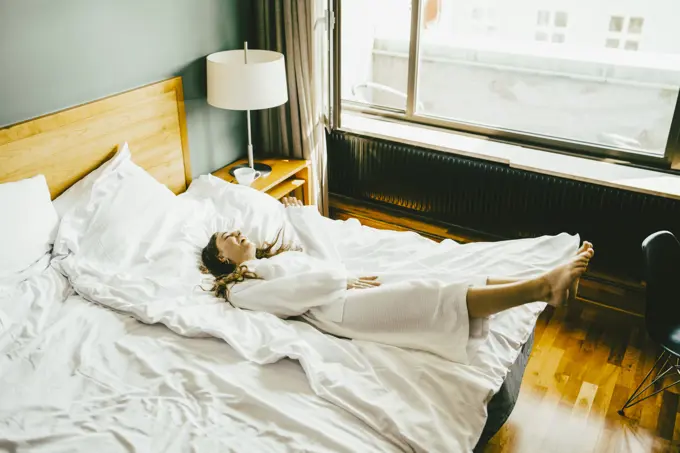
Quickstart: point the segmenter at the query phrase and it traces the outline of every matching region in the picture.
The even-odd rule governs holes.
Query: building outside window
[[[387,112],[402,119],[491,136],[508,136],[515,140],[600,155],[629,155],[635,158],[665,159],[669,145],[669,136],[680,89],[680,40],[677,35],[680,0],[554,0],[548,7],[540,0],[418,0],[341,0],[341,94],[343,112],[369,108],[376,112]],[[418,4],[428,15],[423,14],[417,30],[418,46],[411,48],[412,4]]]

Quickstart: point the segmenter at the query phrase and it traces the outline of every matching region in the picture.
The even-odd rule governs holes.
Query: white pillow
[[[187,192],[179,197],[189,197],[197,199],[207,199],[212,201],[218,216],[218,221],[214,222],[211,234],[217,231],[229,231],[240,230],[252,241],[256,244],[273,241],[276,237],[278,232],[283,229],[286,242],[295,242],[292,228],[288,227],[283,205],[279,201],[264,193],[243,185],[232,184],[211,175],[203,175],[193,181]]]
[[[113,157],[102,164],[64,192],[53,201],[54,206],[60,219],[70,210],[81,203],[86,202],[92,189],[93,184],[99,177],[116,169],[123,162],[130,160],[131,156],[127,142],[118,146],[118,150]]]
[[[52,202],[48,186],[44,176],[39,175],[34,177],[15,182],[0,184],[0,212],[2,216],[0,223],[0,278],[11,277],[25,270],[49,252],[54,240],[59,220]]]
[[[158,266],[163,268],[162,274],[171,279],[197,270],[200,249],[215,231],[231,231],[239,228],[254,242],[260,244],[274,239],[277,233],[286,223],[284,209],[280,202],[267,195],[243,186],[233,185],[211,176],[203,176],[194,181],[188,191],[178,197],[130,160],[125,160],[95,181],[85,202],[67,212],[62,219],[54,249],[53,265],[70,277],[87,273],[114,275],[140,275],[150,272],[158,273]],[[287,229],[286,242],[291,241],[292,229]]]
[[[80,259],[106,263],[112,272],[119,271],[145,257],[157,242],[156,238],[172,227],[172,223],[180,222],[181,218],[168,219],[166,214],[172,211],[171,206],[176,200],[174,193],[129,159],[121,159],[115,166],[102,174],[92,182],[90,192],[83,195],[79,203],[66,212],[61,221],[54,248],[55,263],[62,261],[69,255],[78,254]]]

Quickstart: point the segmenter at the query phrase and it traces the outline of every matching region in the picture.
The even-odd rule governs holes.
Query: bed
[[[531,334],[542,303],[496,317],[492,322],[492,333],[469,367],[460,367],[380,347],[327,337],[296,321],[285,323],[297,329],[277,338],[277,345],[292,337],[297,349],[283,351],[261,348],[251,355],[228,331],[221,336],[205,330],[188,332],[143,313],[125,310],[125,305],[107,305],[84,290],[76,292],[63,273],[49,265],[0,297],[0,444],[5,448],[46,448],[52,451],[111,451],[187,451],[373,451],[467,451],[490,438],[512,411],[531,346]],[[0,130],[0,184],[44,173],[53,199],[111,158],[120,143],[127,141],[135,163],[176,194],[184,193],[191,182],[189,151],[184,117],[181,78],[174,78]],[[436,390],[421,395],[421,387],[437,387],[453,375],[460,385]],[[350,355],[361,371],[341,366]],[[319,349],[332,356],[336,363],[317,357]],[[350,224],[362,234],[375,235],[379,233]],[[209,186],[223,183],[207,179],[196,183]],[[427,400],[441,391],[438,404]],[[308,352],[309,344],[317,347],[317,354]],[[465,408],[449,413],[451,405]],[[490,413],[485,429],[486,405]]]
[[[500,388],[493,396],[487,405],[488,416],[484,426],[484,428],[475,448],[475,451],[481,451],[484,445],[492,439],[509,418],[517,402],[523,377],[531,354],[534,340],[534,334],[532,333],[528,340],[522,346],[520,352],[517,358],[510,368]]]

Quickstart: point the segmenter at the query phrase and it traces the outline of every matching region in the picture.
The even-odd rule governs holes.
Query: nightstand
[[[293,192],[306,205],[314,204],[310,182],[311,176],[310,162],[306,160],[275,158],[270,159],[258,159],[258,161],[271,166],[273,171],[268,175],[261,177],[254,181],[251,187],[262,192],[265,192],[275,198],[279,199]],[[231,183],[237,183],[236,179],[228,171],[234,166],[241,164],[247,163],[247,159],[241,159],[226,166],[212,173],[212,175]]]

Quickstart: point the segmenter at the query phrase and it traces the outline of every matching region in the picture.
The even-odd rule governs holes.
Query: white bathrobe
[[[485,278],[464,282],[453,282],[451,276],[440,272],[425,273],[414,270],[411,277],[401,272],[391,274],[382,272],[379,276],[381,287],[366,289],[347,289],[348,282],[360,276],[369,276],[374,274],[351,275],[340,261],[332,259],[333,253],[324,249],[324,243],[310,243],[310,237],[318,242],[320,237],[315,218],[320,216],[312,210],[289,208],[289,219],[299,239],[305,246],[305,252],[286,252],[268,259],[254,260],[244,263],[263,280],[252,280],[237,284],[231,289],[230,300],[235,307],[268,312],[283,318],[301,316],[319,329],[331,334],[352,339],[371,341],[430,352],[456,362],[467,363],[471,351],[481,342],[488,332],[488,321],[484,319],[469,319],[466,301],[467,290],[471,285],[485,285]]]

